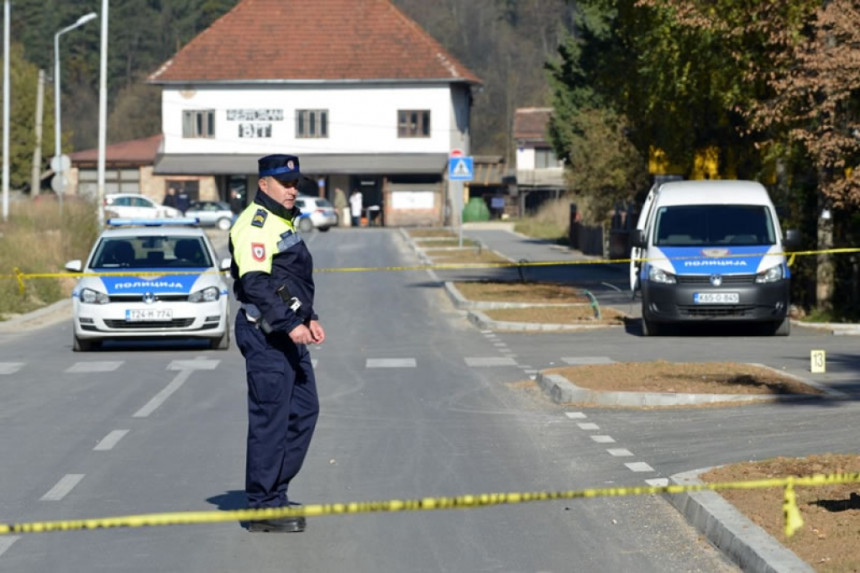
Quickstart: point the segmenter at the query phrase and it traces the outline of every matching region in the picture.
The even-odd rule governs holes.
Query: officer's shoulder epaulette
[[[257,209],[257,210],[252,220],[251,224],[252,226],[262,228],[267,220],[268,212],[264,209]]]

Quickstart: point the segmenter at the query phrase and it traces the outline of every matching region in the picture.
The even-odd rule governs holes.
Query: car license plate
[[[145,322],[168,321],[172,320],[172,309],[145,309],[141,310],[133,309],[127,309],[125,318],[126,322]]]
[[[694,293],[693,299],[695,304],[739,304],[739,293],[728,292],[724,293],[718,292],[720,293]]]

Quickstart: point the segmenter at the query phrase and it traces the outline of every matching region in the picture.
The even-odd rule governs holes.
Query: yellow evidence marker
[[[812,373],[825,373],[826,369],[826,358],[824,350],[811,350],[810,355],[810,367]]]

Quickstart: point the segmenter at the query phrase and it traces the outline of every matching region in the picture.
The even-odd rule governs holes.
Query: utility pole
[[[36,142],[33,155],[33,159],[31,183],[31,198],[37,197],[40,193],[41,182],[42,162],[42,156],[41,152],[43,128],[45,71],[39,68],[38,78],[36,106],[35,129]]]

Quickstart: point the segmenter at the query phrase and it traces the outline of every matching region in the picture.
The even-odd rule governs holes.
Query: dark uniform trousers
[[[319,405],[315,380],[310,355],[305,345],[295,345],[286,332],[263,333],[255,323],[249,322],[243,311],[238,311],[235,325],[236,342],[246,361],[248,388],[249,422],[247,442],[246,475],[246,490],[249,508],[281,507],[288,504],[287,490],[291,480],[299,471],[306,456],[318,417]]]

